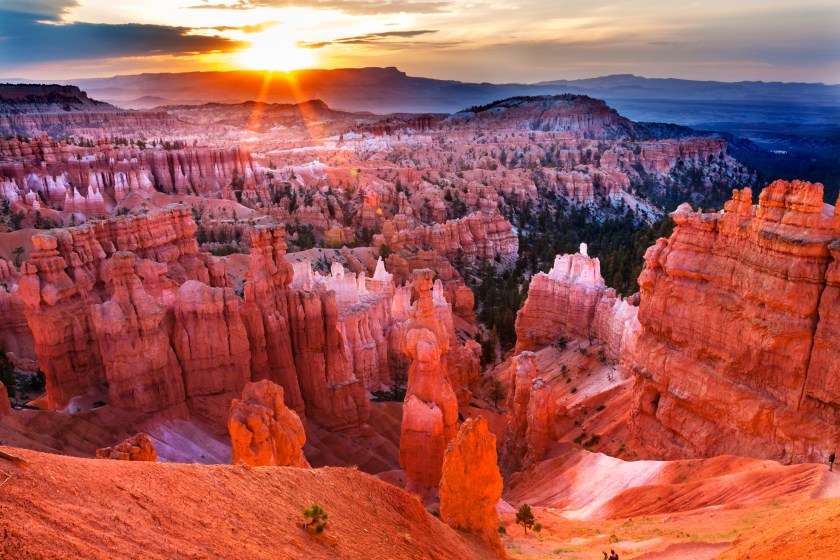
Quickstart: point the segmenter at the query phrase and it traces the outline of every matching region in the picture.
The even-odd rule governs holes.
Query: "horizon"
[[[532,82],[521,81],[517,82],[486,81],[480,82],[475,82],[436,77],[427,75],[417,75],[403,70],[396,66],[369,66],[365,67],[305,68],[290,70],[264,70],[241,68],[218,70],[208,69],[173,71],[156,71],[114,74],[90,77],[61,78],[54,81],[42,81],[37,78],[29,78],[21,76],[0,76],[0,84],[23,85],[73,85],[77,82],[125,77],[149,75],[174,75],[198,73],[231,73],[242,72],[284,74],[291,74],[322,71],[326,72],[335,71],[364,70],[385,70],[394,69],[410,78],[416,78],[454,82],[499,85],[513,84],[518,85],[537,85],[558,81],[577,82],[602,79],[627,77],[648,80],[661,80],[684,81],[730,84],[777,84],[839,86],[840,82],[815,82],[772,80],[734,80],[712,79],[697,79],[674,76],[647,76],[634,73],[616,73],[595,75],[578,78],[566,78],[562,77]]]
[[[0,0],[0,38],[5,44],[0,54],[0,74],[13,80],[66,81],[127,75],[205,71],[333,69],[398,66],[409,75],[474,83],[534,83],[631,74],[650,78],[730,82],[753,81],[836,85],[840,80],[840,7],[826,0],[807,0],[793,7],[780,0],[765,2],[749,0],[736,6],[722,1],[676,7],[662,0],[647,0],[644,4],[597,2],[581,5],[543,0],[521,0],[513,7],[490,0],[390,0],[386,2],[367,0],[130,0],[115,7],[103,0]]]

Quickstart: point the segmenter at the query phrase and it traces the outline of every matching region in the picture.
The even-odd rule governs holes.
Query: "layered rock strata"
[[[457,220],[450,220],[440,224],[411,226],[409,221],[396,219],[388,222],[383,226],[382,234],[374,237],[374,245],[385,244],[395,250],[407,247],[432,250],[451,259],[461,256],[468,259],[492,259],[496,257],[506,260],[515,258],[518,252],[518,238],[509,222],[499,214],[477,212]]]
[[[641,332],[625,368],[635,376],[632,428],[664,456],[704,456],[731,453],[795,462],[824,460],[840,439],[840,391],[837,376],[840,353],[837,346],[838,248],[840,217],[835,207],[823,203],[823,185],[800,182],[775,181],[760,194],[758,206],[753,206],[751,189],[736,190],[722,213],[702,214],[683,204],[673,215],[677,228],[669,239],[661,239],[645,253],[645,267],[639,279],[641,294],[639,317]]]

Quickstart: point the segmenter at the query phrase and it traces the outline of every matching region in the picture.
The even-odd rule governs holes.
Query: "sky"
[[[0,78],[25,78],[45,81],[153,72],[253,69],[338,68],[393,65],[411,75],[476,82],[534,82],[556,79],[574,79],[617,74],[729,81],[753,80],[840,83],[840,3],[836,0],[708,0],[704,1],[644,0],[635,1],[483,0],[0,0]]]

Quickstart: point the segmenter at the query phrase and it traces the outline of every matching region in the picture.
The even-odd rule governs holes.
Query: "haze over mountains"
[[[474,83],[410,76],[394,67],[323,70],[302,70],[291,74],[254,71],[170,73],[129,75],[70,81],[93,96],[127,108],[149,108],[156,105],[207,102],[239,102],[259,99],[272,102],[291,102],[318,98],[339,109],[381,113],[398,112],[453,112],[467,106],[487,103],[510,96],[579,93],[603,99],[623,113],[628,113],[619,101],[644,100],[694,101],[703,103],[744,101],[754,104],[782,104],[834,108],[834,113],[815,111],[813,122],[834,123],[840,107],[840,85],[767,82],[721,82],[647,78],[631,75],[617,75],[578,80],[559,80],[534,84],[509,83],[505,84]],[[639,115],[627,114],[630,119],[639,120]]]

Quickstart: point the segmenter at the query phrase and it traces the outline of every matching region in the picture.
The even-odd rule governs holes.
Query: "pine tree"
[[[533,527],[535,521],[535,517],[529,504],[523,504],[518,510],[516,514],[516,523],[522,525],[524,529],[526,536],[528,528]]]

